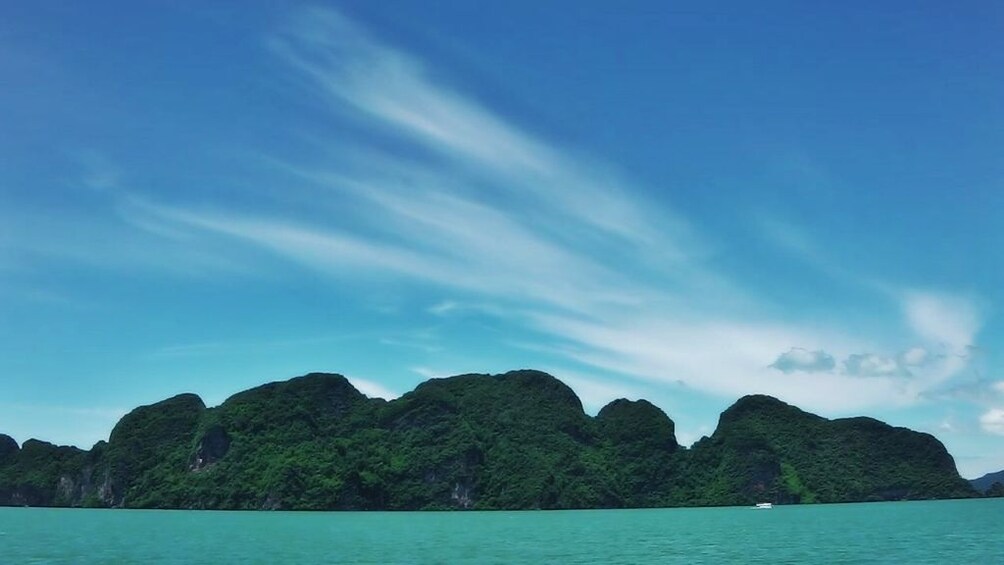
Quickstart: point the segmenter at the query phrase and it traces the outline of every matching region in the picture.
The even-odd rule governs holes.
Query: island
[[[678,445],[673,420],[647,400],[615,400],[590,417],[572,389],[553,376],[533,369],[495,375],[471,374],[428,380],[394,401],[366,397],[341,375],[315,373],[238,392],[217,407],[207,407],[196,394],[183,394],[131,411],[116,424],[108,439],[86,450],[30,439],[21,444],[0,434],[0,505],[128,508],[262,510],[481,510],[616,508],[851,502],[976,497],[978,492],[959,475],[952,457],[935,437],[865,417],[828,420],[765,395],[744,396],[721,414],[716,431],[688,448]]]

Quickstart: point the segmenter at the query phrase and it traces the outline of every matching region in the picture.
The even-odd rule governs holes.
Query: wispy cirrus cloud
[[[653,242],[668,227],[685,231],[684,221],[666,210],[654,218],[646,207],[636,205],[637,192],[628,197],[623,180],[594,162],[578,160],[508,123],[505,119],[432,77],[422,63],[407,54],[379,42],[354,23],[331,10],[315,9],[303,12],[270,42],[277,55],[309,77],[333,103],[342,103],[429,148],[459,160],[462,164],[487,169],[499,181],[493,188],[535,201],[564,216],[571,216],[601,230],[634,241]],[[664,255],[684,255],[682,250],[661,240]]]
[[[145,238],[159,239],[170,249],[185,250],[194,242],[209,254],[247,263],[253,273],[257,251],[336,278],[388,277],[426,285],[463,299],[492,304],[482,311],[539,337],[533,347],[578,364],[656,384],[686,384],[696,390],[729,397],[754,392],[772,393],[815,410],[848,410],[915,402],[920,390],[960,369],[945,365],[908,382],[875,363],[895,355],[858,359],[855,371],[834,371],[835,360],[875,349],[865,335],[813,320],[777,320],[766,305],[708,261],[710,235],[701,233],[664,202],[651,202],[648,192],[603,162],[544,140],[460,92],[408,54],[383,43],[334,11],[309,10],[293,20],[269,42],[273,53],[293,71],[298,93],[311,95],[331,109],[331,121],[353,120],[368,130],[355,146],[352,139],[331,140],[335,158],[321,162],[270,161],[309,190],[308,208],[273,209],[267,206],[218,208],[120,195],[119,216]],[[943,295],[906,294],[904,316],[915,335],[956,348],[970,344],[979,328],[979,316],[955,316]],[[817,263],[825,263],[812,243],[775,225],[776,237]],[[373,149],[367,136],[391,139],[405,151]],[[817,369],[810,380],[795,373],[798,366]],[[443,314],[457,309],[445,302],[432,311]],[[851,373],[868,369],[874,378],[860,380]],[[595,382],[583,379],[583,386],[600,395]]]
[[[400,396],[400,393],[391,390],[377,381],[352,376],[348,378],[355,388],[370,398],[381,398],[387,400],[391,400]]]
[[[435,159],[358,158],[342,167],[289,165],[289,170],[341,201],[349,200],[370,222],[361,226],[332,221],[311,225],[265,216],[149,206],[154,217],[182,226],[244,241],[333,276],[355,276],[365,271],[413,279],[513,305],[504,315],[550,337],[552,350],[583,364],[662,383],[683,381],[703,391],[726,395],[768,391],[818,407],[909,402],[917,393],[876,362],[887,357],[851,356],[868,345],[833,328],[775,322],[757,312],[756,301],[741,315],[716,306],[733,300],[750,306],[741,287],[702,263],[700,237],[673,210],[644,203],[644,193],[595,159],[586,159],[541,140],[435,78],[414,57],[383,44],[335,12],[311,10],[295,20],[270,43],[277,55],[300,73],[306,88],[341,116],[348,115],[375,125],[385,136],[399,137],[440,157]],[[766,370],[786,350],[785,367],[794,368],[797,342],[842,349],[851,361],[848,371],[819,374],[811,384]],[[907,313],[913,325],[930,337],[936,315],[945,313],[923,297],[912,299]],[[828,370],[834,362],[826,353],[812,366]],[[792,246],[809,253],[812,245],[798,238]],[[864,383],[852,378],[863,371],[877,378]],[[950,337],[961,341],[962,328]]]
[[[947,348],[953,353],[963,353],[967,347],[975,344],[975,336],[981,325],[980,315],[972,300],[958,295],[925,291],[909,291],[903,295],[903,309],[911,328],[921,337]]]
[[[651,390],[642,383],[634,382],[613,382],[608,379],[563,367],[545,367],[544,370],[553,374],[557,375],[577,393],[586,411],[595,413],[611,401],[621,398],[636,399],[650,397]]]
[[[360,340],[371,340],[375,338],[374,334],[361,333],[351,334],[340,333],[335,335],[316,335],[301,337],[292,337],[257,339],[238,339],[222,341],[209,341],[185,343],[177,343],[158,347],[149,353],[150,357],[160,359],[195,357],[228,356],[242,355],[249,351],[264,352],[275,352],[306,345],[323,344]]]
[[[763,237],[787,254],[843,285],[867,292],[894,306],[901,314],[901,327],[913,336],[909,339],[919,344],[897,353],[892,348],[876,351],[874,346],[844,352],[837,370],[848,376],[891,378],[911,377],[915,383],[909,388],[922,391],[936,389],[947,381],[959,376],[971,361],[971,353],[983,324],[982,307],[978,298],[961,293],[941,290],[906,288],[855,271],[846,264],[835,260],[807,232],[796,225],[762,213],[753,219]]]
[[[925,396],[935,399],[960,400],[979,405],[985,408],[1004,403],[1004,380],[996,380],[984,377],[978,377],[959,382],[955,382],[948,385],[935,388],[924,392]]]

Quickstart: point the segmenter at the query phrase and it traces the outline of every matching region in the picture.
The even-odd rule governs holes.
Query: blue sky
[[[863,414],[935,434],[948,446],[966,477],[1004,468],[1004,268],[1004,108],[1004,10],[996,3],[856,3],[819,7],[799,3],[535,2],[465,3],[423,0],[299,5],[252,1],[230,8],[198,2],[142,7],[126,2],[6,5],[0,35],[0,432],[87,447],[106,435],[126,410],[188,390],[214,404],[247,387],[312,371],[342,372],[367,394],[393,397],[429,377],[530,367],[550,371],[576,389],[590,413],[617,397],[650,398],[674,419],[683,444],[713,431],[719,412],[743,394],[764,392],[831,418]]]

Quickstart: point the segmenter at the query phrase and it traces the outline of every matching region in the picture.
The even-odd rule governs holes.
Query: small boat
[[[762,503],[757,503],[754,508],[757,509],[771,509],[773,508],[773,504],[769,502],[760,502]]]

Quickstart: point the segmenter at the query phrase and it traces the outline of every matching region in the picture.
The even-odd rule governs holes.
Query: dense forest
[[[957,472],[953,459],[935,437],[866,418],[827,420],[767,396],[744,396],[722,414],[716,431],[688,449],[677,444],[673,421],[648,401],[615,400],[590,418],[571,388],[544,372],[525,370],[496,375],[465,375],[427,381],[393,402],[367,398],[340,375],[312,374],[243,391],[210,409],[195,394],[184,394],[129,412],[113,429],[108,440],[87,451],[28,439],[22,446],[0,434],[0,505],[221,509],[388,510],[435,509],[534,509],[749,505],[759,502],[808,503],[970,497],[977,493]]]

